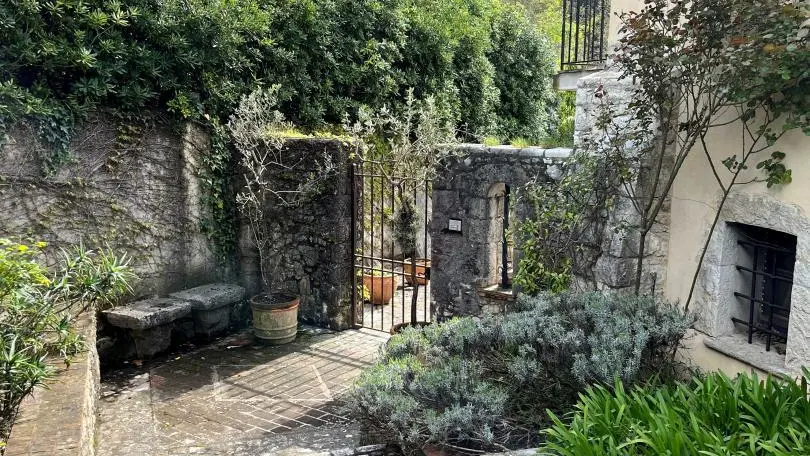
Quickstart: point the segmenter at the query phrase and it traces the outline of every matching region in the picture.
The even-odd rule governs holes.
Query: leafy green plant
[[[350,407],[356,417],[378,435],[414,451],[427,443],[457,449],[489,450],[526,447],[537,443],[537,429],[549,424],[545,410],[566,411],[589,384],[612,385],[616,376],[630,383],[670,379],[679,372],[667,354],[679,343],[691,321],[675,307],[647,298],[608,296],[598,293],[519,298],[516,312],[504,315],[460,318],[421,329],[409,328],[392,338],[382,350],[379,361],[361,375],[350,393]]]
[[[56,366],[47,359],[56,356],[68,364],[72,355],[82,349],[82,339],[74,332],[73,321],[83,312],[110,306],[130,290],[129,283],[134,279],[127,256],[118,256],[107,250],[88,250],[81,246],[62,251],[61,262],[52,274],[36,261],[45,243],[38,243],[33,246],[13,242],[7,239],[0,239],[0,442],[7,439],[22,400],[53,377],[57,371]]]
[[[285,145],[286,138],[282,134],[291,128],[280,112],[274,109],[277,105],[280,86],[274,86],[269,89],[259,89],[244,97],[227,125],[240,157],[244,180],[244,185],[236,198],[238,208],[248,221],[252,241],[259,256],[260,273],[265,289],[269,293],[275,272],[273,260],[278,234],[268,209],[274,207],[297,207],[320,191],[324,183],[336,170],[331,156],[308,157],[308,166],[314,160],[313,172],[302,172],[294,179],[284,179],[283,173],[289,175],[301,170],[303,158],[291,156]]]
[[[638,386],[627,390],[620,380],[612,390],[601,385],[590,388],[582,395],[573,412],[562,418],[550,414],[555,424],[543,432],[547,440],[539,453],[563,456],[698,455],[780,456],[810,454],[810,405],[807,382],[810,372],[806,370],[800,382],[769,377],[761,380],[754,374],[741,375],[732,379],[721,373],[715,373],[673,386]]]
[[[603,214],[614,208],[617,197],[617,190],[623,177],[629,173],[629,164],[623,155],[614,153],[592,154],[581,150],[575,152],[557,181],[551,184],[541,178],[521,188],[517,197],[531,208],[530,215],[516,224],[515,233],[522,254],[514,281],[525,293],[534,294],[544,291],[558,293],[570,288],[574,276],[587,279],[592,278],[593,268],[602,252],[601,235],[606,220]],[[606,112],[598,122],[612,122],[611,113]]]
[[[556,128],[549,132],[548,136],[542,139],[541,143],[545,147],[561,147],[572,148],[574,145],[575,121],[576,103],[576,92],[570,91],[559,91],[557,97]]]

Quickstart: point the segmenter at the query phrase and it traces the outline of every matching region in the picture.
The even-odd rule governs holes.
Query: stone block
[[[225,332],[229,326],[232,307],[245,299],[245,288],[236,285],[216,283],[206,285],[170,294],[172,298],[180,299],[190,302],[193,310],[194,330],[197,337],[207,340]]]
[[[191,302],[193,310],[198,311],[205,311],[219,308],[227,305],[234,304],[244,299],[245,295],[245,289],[240,286],[230,284],[216,283],[214,284],[209,284],[186,290],[170,294],[170,297]]]
[[[230,322],[231,306],[225,306],[214,309],[205,311],[194,311],[194,331],[197,336],[207,340],[213,339],[212,338],[225,332],[229,326]]]
[[[192,302],[173,298],[151,298],[113,309],[104,312],[108,322],[114,326],[132,330],[144,330],[157,327],[170,325],[176,320],[190,315],[192,308]]]
[[[135,347],[136,355],[140,358],[148,358],[167,350],[171,347],[173,325],[169,324],[143,329],[133,329],[131,333]]]

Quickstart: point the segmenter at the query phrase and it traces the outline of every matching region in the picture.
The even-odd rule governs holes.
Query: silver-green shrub
[[[351,392],[350,405],[356,417],[373,432],[410,450],[429,444],[460,448],[491,450],[527,446],[537,442],[539,430],[547,424],[547,409],[564,414],[588,385],[597,384],[609,387],[618,379],[630,384],[668,378],[677,372],[672,354],[693,321],[673,305],[646,297],[605,295],[600,293],[566,294],[520,297],[514,312],[500,316],[466,317],[421,329],[409,328],[392,338],[382,350],[378,362],[360,377]]]

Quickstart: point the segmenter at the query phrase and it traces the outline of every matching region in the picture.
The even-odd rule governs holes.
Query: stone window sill
[[[477,291],[480,297],[485,298],[501,301],[514,301],[516,297],[512,289],[506,289],[502,288],[498,285],[494,285],[487,287],[479,287]]]
[[[773,351],[767,352],[764,345],[756,343],[748,344],[747,339],[744,334],[734,334],[732,335],[705,339],[703,344],[707,347],[720,353],[742,362],[762,371],[775,375],[792,375],[792,371],[785,367],[785,356]]]

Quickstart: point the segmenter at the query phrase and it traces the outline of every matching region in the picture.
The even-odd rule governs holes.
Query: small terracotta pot
[[[412,274],[416,274],[416,279],[415,283],[419,285],[426,285],[429,281],[427,277],[427,269],[431,267],[431,260],[422,258],[417,260],[405,259],[404,262],[404,274],[405,280],[408,285],[413,285],[412,280]]]
[[[363,275],[363,286],[368,290],[371,295],[371,302],[375,305],[384,305],[389,303],[393,297],[397,286],[397,279],[394,275],[384,276]]]

